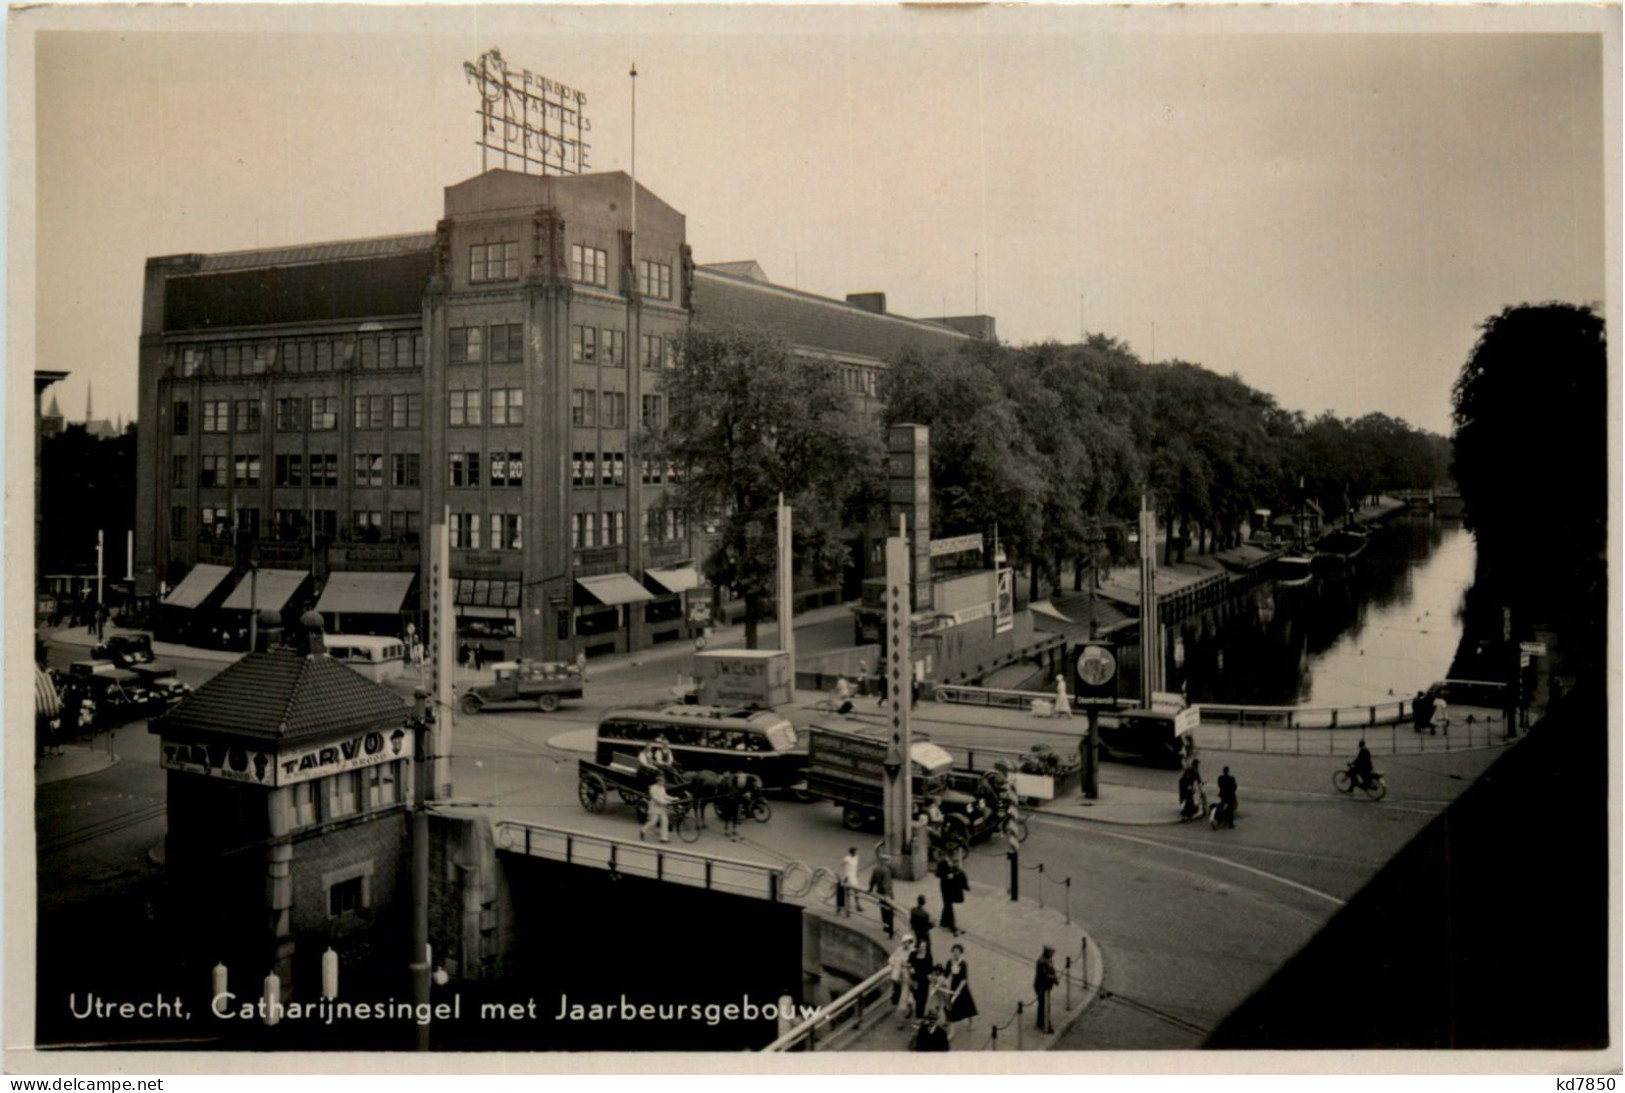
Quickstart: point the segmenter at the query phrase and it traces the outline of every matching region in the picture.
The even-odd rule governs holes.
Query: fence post
[[[1227,750],[1233,750],[1233,736],[1234,720],[1229,720],[1226,725],[1227,729]]]
[[[1066,1008],[1069,1013],[1072,1006],[1072,980],[1071,973],[1072,959],[1069,954],[1065,959],[1064,965],[1065,971],[1066,995]]]
[[[1018,1000],[1016,1008],[1016,1046],[1017,1050],[1021,1050],[1023,1046],[1024,1031],[1023,1026],[1024,1002]]]
[[[993,1025],[991,1034],[989,1050],[998,1051],[998,1025]]]
[[[1044,908],[1044,893],[1045,867],[1043,863],[1039,863],[1037,867],[1037,871],[1039,875],[1039,882],[1037,886],[1038,896],[1038,903],[1041,909]]]
[[[1071,877],[1067,877],[1064,882],[1065,888],[1065,899],[1066,903],[1065,914],[1066,921],[1069,926],[1071,921],[1070,914],[1070,896],[1072,881]]]
[[[1267,718],[1263,718],[1260,723],[1261,727],[1261,753],[1267,753]]]

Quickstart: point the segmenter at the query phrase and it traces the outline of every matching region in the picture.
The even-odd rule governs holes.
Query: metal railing
[[[865,1017],[890,994],[890,969],[882,967],[824,1008],[816,1015],[797,1025],[761,1050],[766,1054],[799,1050],[810,1051],[818,1050],[818,1043],[847,1030],[861,1029]]]
[[[498,849],[545,859],[603,869],[615,873],[712,890],[735,892],[777,902],[783,898],[783,870],[777,866],[675,849],[663,846],[518,821],[503,821],[496,824],[495,841]]]
[[[960,685],[937,684],[935,690],[936,700],[940,702],[1027,711],[1032,711],[1034,700],[1052,701],[1056,694],[1052,691],[1039,692],[977,687]]]

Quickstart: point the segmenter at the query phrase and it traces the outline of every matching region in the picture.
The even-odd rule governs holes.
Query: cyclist
[[[1357,753],[1350,765],[1350,772],[1355,788],[1364,789],[1369,785],[1373,771],[1373,762],[1365,740],[1360,739]]]

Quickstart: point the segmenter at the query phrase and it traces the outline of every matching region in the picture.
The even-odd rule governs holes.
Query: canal
[[[1289,587],[1270,581],[1224,603],[1166,628],[1166,662],[1170,689],[1185,687],[1192,702],[1325,706],[1359,705],[1412,695],[1446,676],[1462,633],[1462,604],[1474,576],[1475,542],[1459,521],[1406,515],[1375,530],[1364,552],[1343,572],[1317,571],[1308,583]]]

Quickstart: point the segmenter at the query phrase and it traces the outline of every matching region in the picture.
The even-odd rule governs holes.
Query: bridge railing
[[[848,1030],[860,1029],[867,1015],[890,1000],[890,968],[883,967],[832,1002],[816,1015],[795,1026],[761,1050],[765,1053],[818,1050],[820,1042],[827,1043],[830,1038]]]
[[[494,837],[497,848],[527,856],[604,869],[610,872],[719,891],[728,891],[776,901],[783,899],[783,869],[765,864],[674,849],[666,845],[651,844],[518,821],[502,821],[496,825]]]

